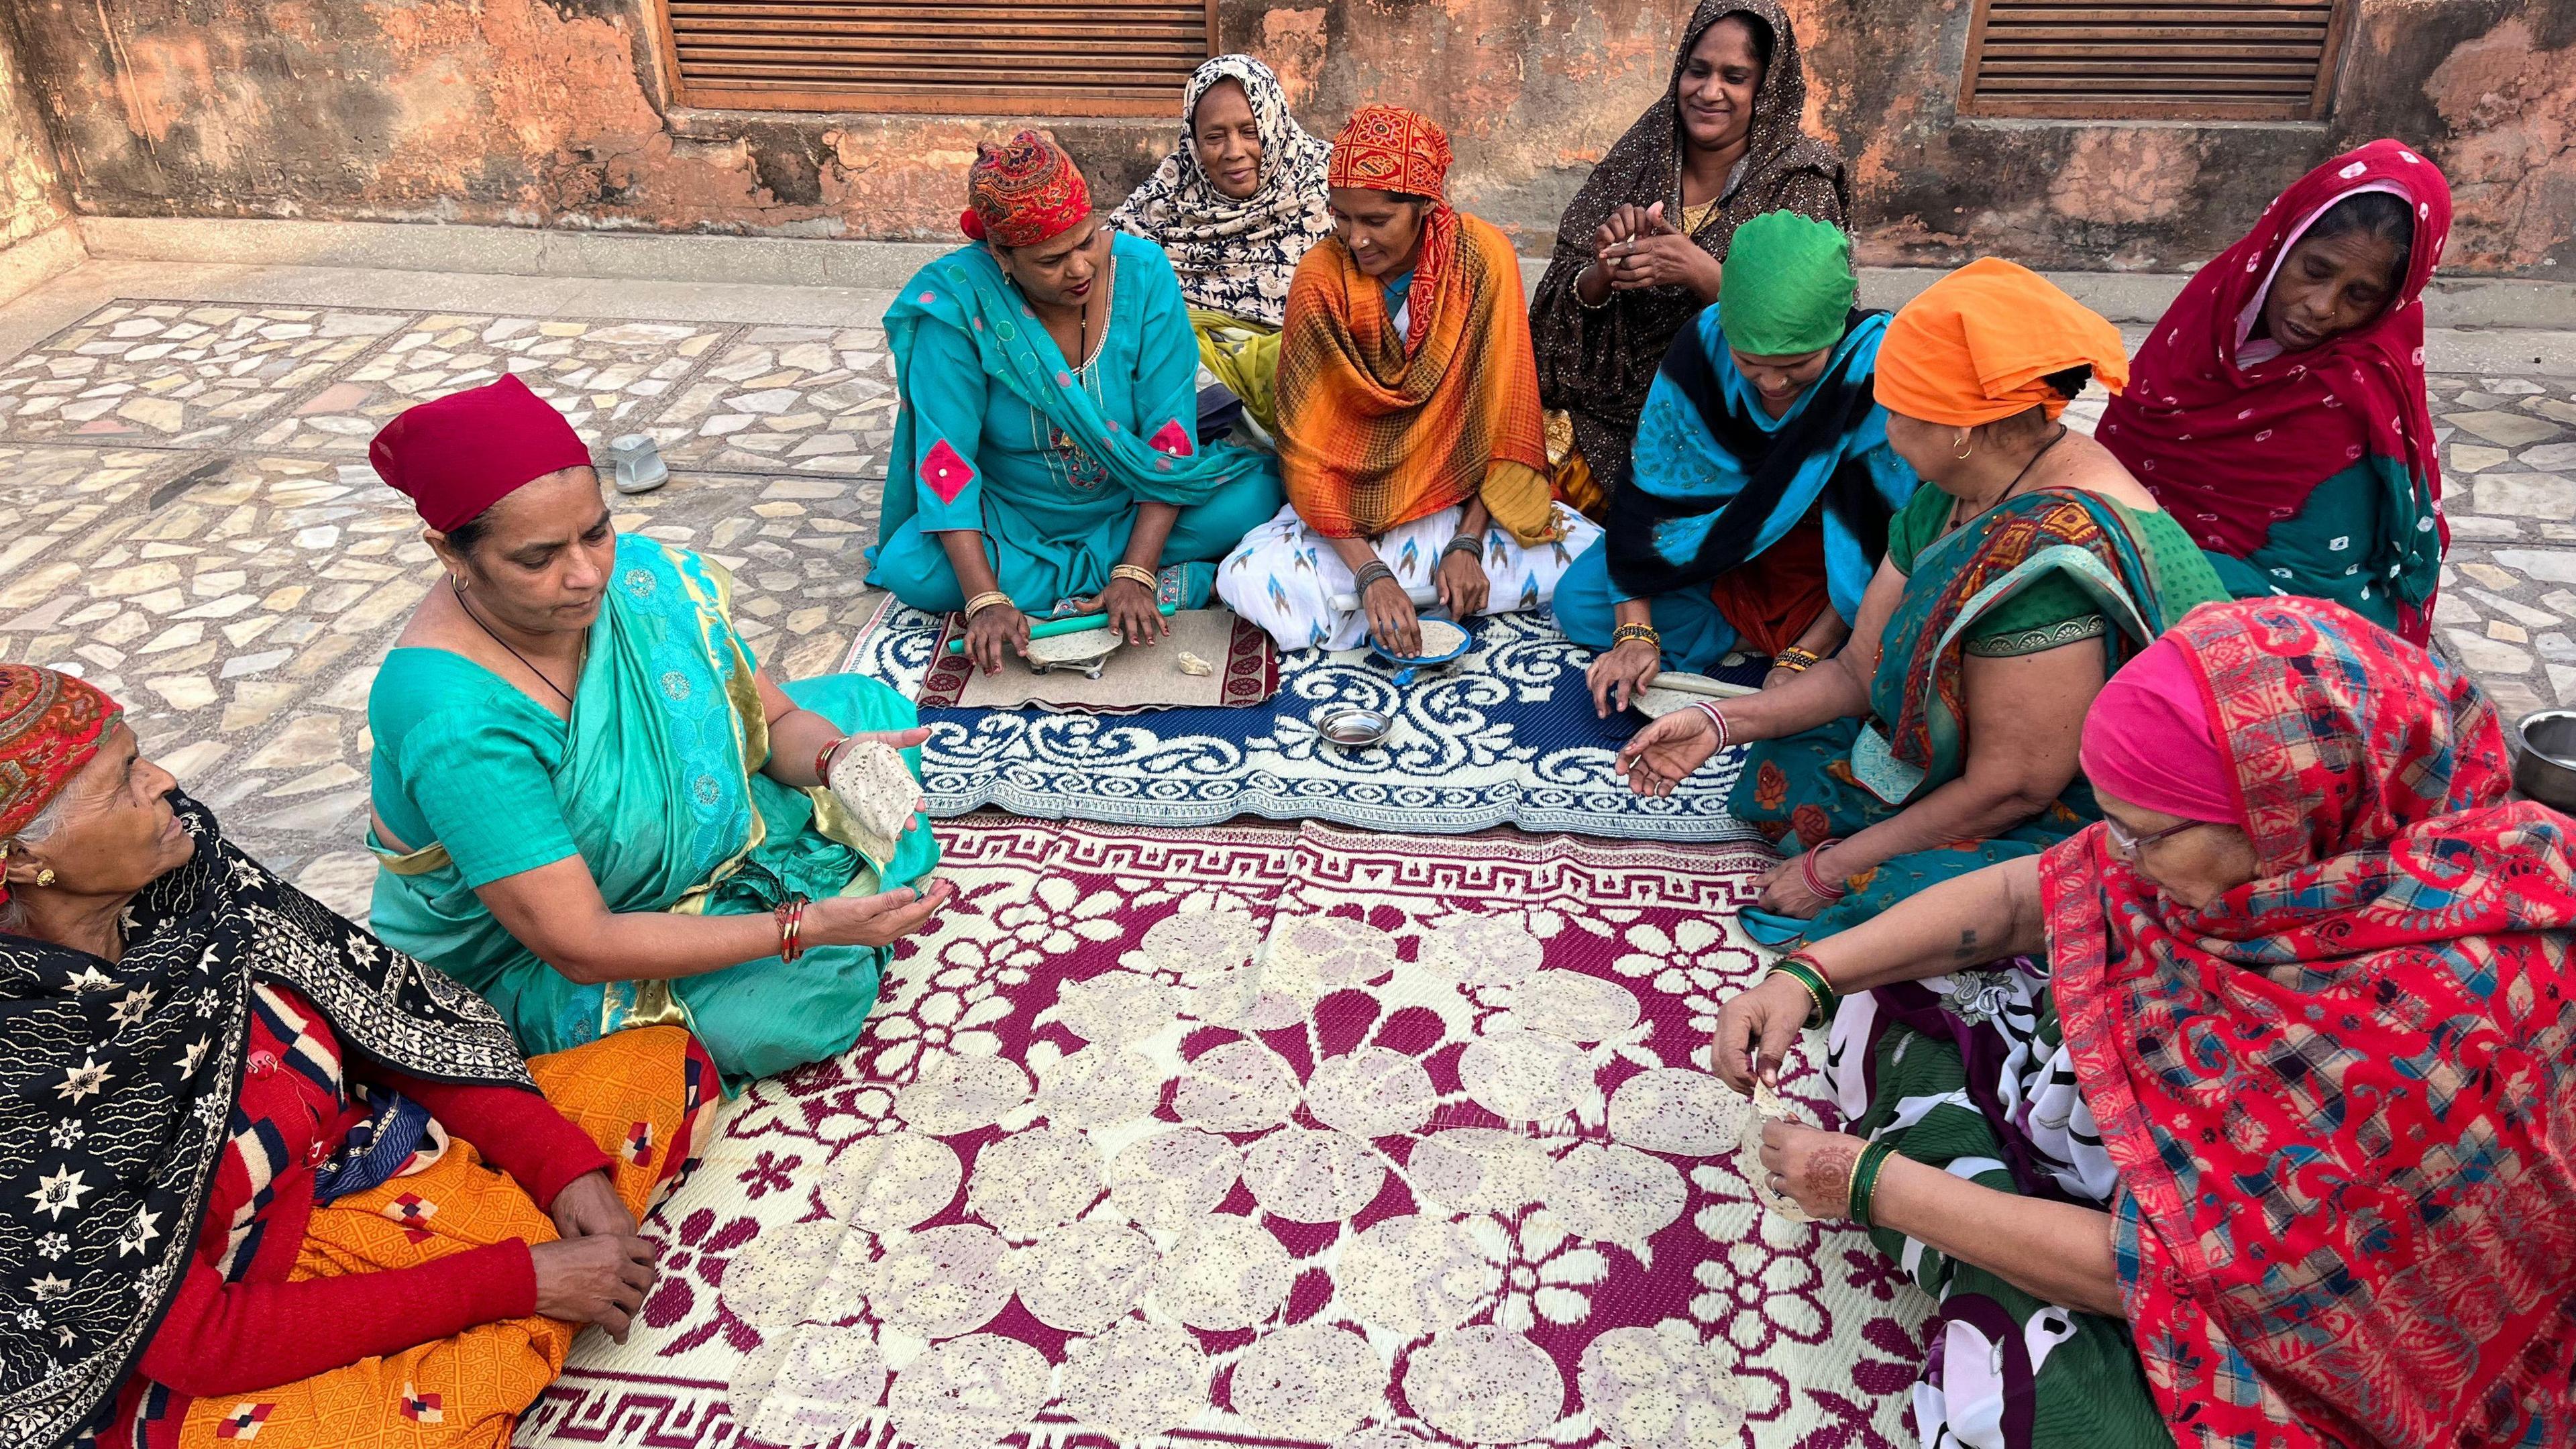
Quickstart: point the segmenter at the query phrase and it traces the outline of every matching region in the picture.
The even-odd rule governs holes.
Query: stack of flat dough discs
[[[1705,698],[1721,697],[1704,690],[1669,689],[1658,683],[1636,693],[1631,700],[1631,707],[1650,718],[1657,718],[1680,709],[1687,708]],[[1658,679],[1682,679],[1718,689],[1727,689],[1726,683],[1703,675],[1674,672],[1659,674]],[[1750,693],[1752,690],[1731,690],[1730,693]]]
[[[918,809],[922,798],[919,786],[899,751],[880,740],[863,740],[844,746],[832,761],[829,785],[865,836],[890,843],[900,838]]]
[[[1812,1216],[1792,1196],[1771,1189],[1768,1170],[1759,1161],[1764,1126],[1773,1120],[1793,1121],[1797,1119],[1771,1086],[1756,1079],[1752,1110],[1745,1118],[1739,1142],[1738,1166],[1757,1200],[1772,1213],[1792,1222],[1813,1222]]]

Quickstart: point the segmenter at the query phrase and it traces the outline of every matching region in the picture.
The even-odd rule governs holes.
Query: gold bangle
[[[997,604],[1007,606],[1013,604],[1010,596],[1003,592],[996,590],[979,594],[966,601],[963,612],[968,621],[984,609]]]
[[[1802,647],[1793,647],[1778,652],[1773,661],[1774,667],[1785,668],[1793,672],[1802,672],[1820,662],[1821,656]]]
[[[1159,590],[1159,577],[1155,571],[1140,565],[1122,562],[1113,566],[1111,573],[1112,581],[1123,580],[1136,583],[1152,592]]]
[[[1659,631],[1649,624],[1637,623],[1629,623],[1616,626],[1612,636],[1612,648],[1627,642],[1640,642],[1660,650],[1661,639]]]

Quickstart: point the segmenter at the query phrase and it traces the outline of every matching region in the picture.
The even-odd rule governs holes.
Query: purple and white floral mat
[[[1710,1449],[1911,1445],[1905,1390],[1921,1357],[1926,1303],[1856,1230],[1789,1223],[1758,1209],[1734,1163],[1743,1105],[1705,1071],[1714,1010],[1762,959],[1730,922],[1768,856],[1757,849],[1527,837],[1408,838],[1309,826],[1152,830],[971,816],[939,827],[962,899],[895,966],[865,1038],[845,1058],[760,1083],[736,1103],[700,1168],[651,1219],[665,1273],[626,1346],[591,1332],[517,1434],[519,1445],[825,1445],[840,1449],[1097,1449],[1110,1445]],[[1823,1115],[1822,1078],[1795,1057],[1785,1094]]]

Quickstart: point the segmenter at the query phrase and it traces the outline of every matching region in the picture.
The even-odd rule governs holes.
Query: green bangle
[[[1869,1213],[1876,1183],[1885,1162],[1895,1154],[1896,1144],[1892,1138],[1881,1137],[1865,1147],[1855,1166],[1848,1195],[1847,1217],[1854,1223],[1865,1228],[1874,1226]]]
[[[1813,1010],[1806,1024],[1811,1027],[1821,1026],[1833,1019],[1838,996],[1809,959],[1799,956],[1789,956],[1773,963],[1769,972],[1790,977],[1808,991],[1813,1003]]]

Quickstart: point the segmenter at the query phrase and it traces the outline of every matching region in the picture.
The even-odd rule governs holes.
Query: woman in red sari
[[[2248,236],[2202,268],[2169,309],[2132,360],[2130,385],[2110,403],[2095,436],[2201,544],[2234,597],[2295,595],[2331,599],[2419,644],[2425,643],[2447,530],[2439,515],[2440,473],[2425,388],[2422,295],[2444,250],[2451,218],[2450,188],[2436,164],[2400,142],[2382,139],[2319,166],[2274,201]]]
[[[2081,753],[2106,819],[2048,852],[1937,886],[1795,958],[1721,1010],[1714,1060],[1733,1085],[1768,1076],[1811,1014],[1833,1017],[1829,1072],[1852,1135],[1774,1124],[1760,1153],[1771,1186],[1820,1216],[1857,1220],[1943,1302],[1931,1364],[1914,1397],[1924,1442],[2226,1446],[2532,1445],[2576,1442],[2576,933],[2576,848],[2566,816],[2507,799],[2507,757],[2493,705],[2450,668],[2332,603],[2276,598],[2203,606],[2111,680],[2088,715]]]

